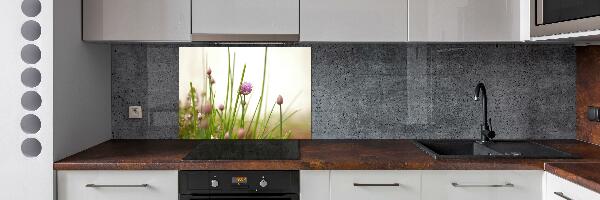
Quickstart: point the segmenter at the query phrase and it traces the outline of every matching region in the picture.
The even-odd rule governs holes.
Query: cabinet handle
[[[454,187],[463,187],[467,188],[476,187],[514,187],[514,184],[510,183],[503,184],[499,184],[481,185],[465,185],[453,182],[453,183],[450,184]]]
[[[144,187],[144,188],[149,186],[149,184],[130,185],[107,185],[91,184],[86,184],[85,187],[99,188],[108,187],[115,188],[132,187]]]
[[[400,186],[400,184],[399,183],[383,184],[366,184],[358,183],[354,183],[352,184],[356,187],[374,187],[372,186],[379,187],[387,187]]]
[[[566,200],[573,200],[573,199],[565,195],[563,194],[565,193],[559,192],[554,192],[554,194]]]

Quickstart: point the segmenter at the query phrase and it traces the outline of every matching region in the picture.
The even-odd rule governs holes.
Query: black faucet
[[[483,83],[478,83],[475,89],[475,93],[474,100],[478,102],[481,98],[480,97],[480,92],[483,99],[482,103],[483,111],[483,124],[480,125],[481,135],[481,139],[480,143],[485,143],[490,141],[495,137],[495,133],[492,129],[491,124],[491,117],[489,120],[489,124],[488,122],[487,101],[487,96],[485,87]]]

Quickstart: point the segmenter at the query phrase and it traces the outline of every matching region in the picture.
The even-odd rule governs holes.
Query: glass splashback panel
[[[179,52],[179,137],[183,139],[307,139],[311,137],[311,47],[180,47]]]

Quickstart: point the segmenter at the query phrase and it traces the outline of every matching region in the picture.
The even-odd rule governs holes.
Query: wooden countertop
[[[545,166],[545,170],[560,177],[582,186],[587,188],[593,191],[600,193],[600,173],[597,172],[600,167],[600,162],[588,163],[582,163],[566,162],[564,163],[547,163]]]
[[[300,140],[300,160],[271,160],[267,161],[251,160],[219,160],[183,161],[182,158],[194,148],[197,142],[192,140],[110,140],[96,146],[54,163],[54,170],[398,170],[403,169],[426,170],[544,170],[544,163],[553,162],[600,162],[600,147],[576,140],[543,140],[538,142],[573,154],[583,159],[554,159],[550,160],[530,159],[466,159],[436,160],[419,149],[409,140]]]
[[[182,160],[196,145],[199,141],[189,140],[110,140],[54,163],[54,170],[542,170],[542,169],[597,192],[600,192],[600,174],[596,173],[600,165],[600,146],[595,145],[575,140],[541,140],[535,141],[573,154],[582,159],[458,159],[436,160],[415,146],[411,140],[300,140],[300,160],[272,160],[268,161],[252,160],[220,160],[186,161]]]

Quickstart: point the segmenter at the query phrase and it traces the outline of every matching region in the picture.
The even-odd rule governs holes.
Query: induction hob
[[[299,145],[297,140],[199,140],[197,146],[188,154],[182,160],[299,160]]]

